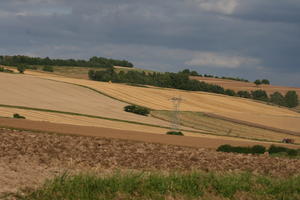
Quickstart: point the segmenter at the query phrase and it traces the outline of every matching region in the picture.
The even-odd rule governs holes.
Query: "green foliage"
[[[18,64],[17,69],[19,72],[20,73],[24,73],[26,69],[26,67],[22,65],[19,65]]]
[[[25,117],[21,115],[17,114],[19,113],[14,113],[16,114],[13,114],[13,118],[24,119],[25,119]]]
[[[133,113],[146,116],[150,113],[150,110],[147,108],[139,106],[133,105],[129,105],[124,107],[124,111]]]
[[[165,134],[170,135],[184,136],[184,134],[182,132],[178,131],[170,131]]]
[[[249,173],[208,173],[193,171],[195,172],[177,173],[153,172],[122,172],[113,172],[108,175],[84,174],[74,175],[70,176],[65,174],[48,181],[42,186],[31,192],[25,191],[13,198],[17,200],[69,200],[95,200],[104,199],[108,200],[119,199],[152,199],[156,200],[165,199],[182,199],[184,200],[203,199],[227,199],[232,200],[239,199],[240,194],[247,194],[246,198],[250,200],[263,200],[261,199],[276,200],[280,199],[291,200],[300,199],[300,192],[299,188],[300,182],[300,177],[296,176],[283,178],[278,178],[266,176],[260,176]]]
[[[262,79],[264,80],[261,80],[261,84],[270,85],[270,81],[266,79]]]
[[[269,148],[268,152],[271,154],[274,154],[283,152],[287,152],[289,149],[288,148],[279,146],[271,145]]]
[[[281,93],[277,92],[274,92],[274,93],[270,95],[270,102],[271,102],[278,105],[282,106],[286,106],[286,102],[284,97]]]
[[[222,145],[218,147],[217,151],[224,152],[230,153],[229,152],[235,153],[252,154],[264,154],[266,152],[266,148],[265,147],[260,145],[256,145],[252,147],[244,147],[236,146],[236,147],[226,144],[227,145]]]
[[[237,94],[237,96],[244,98],[251,98],[251,94],[247,91],[238,91]]]
[[[4,67],[0,67],[0,72],[13,73],[13,71],[5,68]]]
[[[26,69],[35,70],[39,69],[35,66],[32,66],[28,65],[27,64]]]
[[[59,66],[72,66],[85,67],[106,68],[111,68],[114,66],[133,67],[133,64],[125,60],[119,60],[111,59],[100,57],[93,57],[88,60],[63,59],[51,59],[47,57],[46,58],[32,57],[20,55],[15,55],[17,56],[0,56],[0,64],[5,65],[12,66],[16,66],[21,64],[24,65],[38,65]]]
[[[230,89],[226,89],[225,92],[226,95],[231,96],[236,96],[236,95],[235,91]]]
[[[257,85],[255,86],[258,86],[262,84],[260,80],[256,79],[258,80],[256,80],[253,82]]]
[[[53,66],[45,66],[41,69],[44,71],[50,72],[54,72],[54,70]]]
[[[298,106],[299,102],[297,93],[294,91],[288,91],[285,96],[285,101],[287,106],[291,108]]]
[[[269,100],[267,93],[263,90],[254,90],[256,91],[251,91],[252,98],[256,100],[264,101],[268,102],[266,101],[270,101]]]

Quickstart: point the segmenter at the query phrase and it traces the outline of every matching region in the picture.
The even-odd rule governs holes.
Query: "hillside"
[[[191,111],[212,113],[231,118],[253,123],[255,123],[266,126],[298,132],[300,131],[300,114],[287,109],[271,106],[245,99],[202,92],[191,92],[172,89],[149,87],[137,87],[121,84],[98,82],[80,79],[68,78],[47,73],[42,73],[31,71],[25,72],[37,77],[75,84],[81,85],[92,88],[114,98],[127,102],[148,107],[155,110],[172,110],[173,108],[170,99],[175,96],[181,96],[184,100],[181,105],[180,109],[183,111]]]
[[[290,87],[281,86],[269,85],[260,85],[258,88],[254,83],[250,82],[246,82],[231,80],[215,78],[206,77],[192,76],[191,75],[191,79],[193,79],[206,82],[209,83],[218,85],[223,87],[226,89],[231,89],[237,92],[238,91],[243,91],[241,90],[247,91],[251,91],[260,89],[264,90],[269,94],[271,94],[277,91],[278,92],[282,92],[280,93],[285,94],[287,91],[292,90],[296,91],[300,97],[300,88]]]

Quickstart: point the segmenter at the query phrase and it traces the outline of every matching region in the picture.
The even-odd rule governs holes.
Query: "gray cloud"
[[[258,76],[264,76],[280,84],[289,83],[290,78],[300,73],[300,38],[300,2],[296,0],[250,0],[154,0],[150,1],[142,0],[124,0],[120,1],[102,0],[12,0],[1,2],[0,11],[0,54],[21,54],[67,58],[71,57],[80,58],[86,58],[97,55],[131,60],[139,67],[149,68],[164,71],[174,71],[189,67],[204,73],[214,73],[220,75],[238,76],[254,80]],[[300,80],[290,82],[291,85],[300,85]]]

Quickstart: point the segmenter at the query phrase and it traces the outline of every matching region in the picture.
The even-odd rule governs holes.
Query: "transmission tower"
[[[179,96],[180,97],[174,97],[170,99],[173,103],[173,115],[171,127],[173,129],[171,130],[178,131],[180,130],[180,126],[179,109],[180,105],[183,99]]]

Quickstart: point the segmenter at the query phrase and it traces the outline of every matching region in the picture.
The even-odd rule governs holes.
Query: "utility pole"
[[[179,109],[180,105],[183,99],[179,96],[180,97],[174,97],[170,99],[172,101],[173,105],[173,117],[171,125],[172,130],[176,131],[180,131],[180,126]]]

